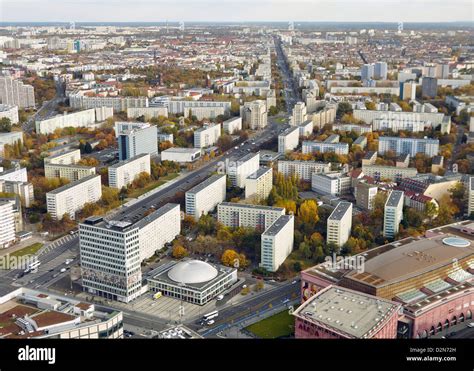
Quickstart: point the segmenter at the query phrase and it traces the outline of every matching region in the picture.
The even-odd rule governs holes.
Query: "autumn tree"
[[[172,253],[173,258],[177,259],[181,259],[187,256],[188,256],[189,253],[188,253],[187,249],[180,244],[176,244],[173,248]]]

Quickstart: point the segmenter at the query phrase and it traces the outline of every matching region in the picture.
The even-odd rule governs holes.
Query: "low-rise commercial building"
[[[195,148],[188,148],[172,147],[161,152],[161,161],[171,161],[179,163],[191,163],[195,161],[201,157],[201,149]]]

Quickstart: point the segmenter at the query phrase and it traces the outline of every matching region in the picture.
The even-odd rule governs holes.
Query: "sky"
[[[379,22],[437,22],[474,21],[474,0],[468,0],[0,0],[0,22],[129,22],[198,21],[314,21]]]

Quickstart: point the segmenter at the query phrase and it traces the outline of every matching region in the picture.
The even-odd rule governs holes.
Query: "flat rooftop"
[[[185,193],[188,194],[193,194],[197,193],[201,191],[210,185],[226,176],[225,174],[216,174],[211,176],[202,182],[192,188]]]
[[[386,202],[385,206],[394,207],[398,206],[401,200],[403,200],[403,195],[404,195],[403,191],[402,191],[395,190],[391,192]]]
[[[189,148],[175,147],[171,147],[161,152],[174,153],[189,153],[193,154],[197,152],[201,152],[202,151],[198,148]]]
[[[285,210],[285,208],[277,207],[262,205],[257,205],[240,203],[230,202],[223,202],[218,205],[218,207],[239,207],[249,209],[261,210],[274,211],[278,211],[280,212]]]
[[[274,236],[278,234],[293,218],[293,216],[291,215],[281,215],[275,222],[264,231],[262,235],[269,236]]]
[[[246,178],[249,179],[257,179],[259,178],[268,172],[271,172],[272,170],[272,168],[266,167],[260,167],[257,171],[251,174]]]
[[[142,158],[148,157],[151,155],[147,153],[143,153],[145,154],[140,154],[136,156],[130,158],[126,160],[122,161],[119,162],[108,167],[111,168],[119,168],[130,163],[138,160]]]
[[[352,209],[352,203],[343,201],[339,203],[331,214],[328,219],[331,220],[340,220],[344,217],[346,213]]]
[[[392,315],[399,310],[401,304],[352,290],[340,287],[330,286],[330,287],[316,294],[310,298],[297,309],[293,314],[297,317],[308,321],[331,329],[335,332],[345,334],[349,337],[354,338],[362,338],[371,337],[371,330],[374,334],[378,329],[383,326]]]
[[[469,246],[458,246],[448,245],[442,241],[448,237],[460,237],[454,234],[447,233],[429,238],[424,238],[405,242],[404,240],[395,242],[393,245],[400,244],[394,248],[365,261],[364,272],[360,273],[353,271],[347,275],[350,279],[362,282],[371,286],[378,287],[397,282],[419,275],[443,266],[452,264],[453,259],[462,259],[474,255],[474,244],[471,238],[467,234],[463,234],[462,238],[469,242]]]

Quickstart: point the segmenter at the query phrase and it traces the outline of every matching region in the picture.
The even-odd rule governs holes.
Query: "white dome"
[[[218,271],[214,267],[207,263],[202,261],[196,260],[191,260],[187,261],[184,261],[177,264],[168,272],[168,277],[174,281],[186,284],[200,283],[209,281],[213,279],[218,275]]]

